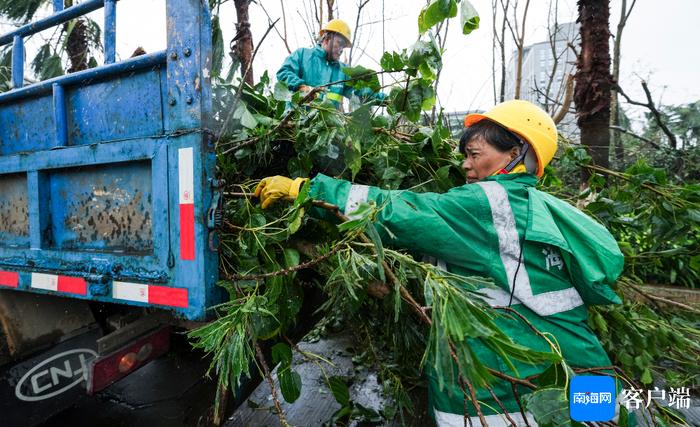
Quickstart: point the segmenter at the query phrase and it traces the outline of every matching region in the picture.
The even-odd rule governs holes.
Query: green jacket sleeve
[[[299,87],[301,85],[305,83],[301,75],[303,56],[303,49],[298,49],[287,57],[282,65],[276,74],[277,80],[286,83],[290,90],[296,91]]]
[[[377,218],[377,230],[385,243],[397,247],[404,248],[441,259],[448,263],[462,266],[473,271],[480,271],[488,264],[486,248],[492,246],[493,242],[488,240],[490,221],[490,215],[484,195],[477,186],[464,186],[456,188],[445,194],[429,193],[416,193],[404,190],[384,190],[374,187],[352,184],[346,181],[333,179],[323,175],[319,175],[311,181],[311,197],[339,206],[342,212],[351,217],[353,212],[359,204],[365,201],[373,200],[380,209]]]

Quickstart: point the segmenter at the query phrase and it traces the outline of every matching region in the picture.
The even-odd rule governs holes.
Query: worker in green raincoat
[[[379,189],[319,175],[311,180],[311,197],[338,205],[349,217],[360,203],[371,199],[382,207],[376,218],[383,225],[377,229],[386,244],[409,249],[437,259],[437,265],[459,275],[491,277],[499,289],[485,288],[482,293],[493,307],[510,306],[541,331],[555,337],[565,359],[571,367],[584,368],[611,366],[610,361],[587,322],[587,305],[616,304],[621,302],[610,287],[623,269],[623,257],[614,239],[605,228],[569,204],[534,188],[557,149],[557,133],[555,124],[546,112],[526,101],[516,100],[499,104],[485,114],[470,114],[465,119],[466,130],[460,143],[468,183],[442,194]],[[430,406],[438,426],[463,426],[465,405],[462,390],[454,379],[444,379],[447,389],[439,389],[439,378],[428,368]],[[306,179],[275,176],[263,179],[256,189],[264,208],[280,198],[294,199]],[[549,347],[526,323],[514,316],[498,316],[497,323],[515,342],[534,349],[548,351]],[[517,373],[511,371],[499,356],[476,340],[471,343],[480,361],[493,369],[522,378],[541,373],[547,366],[516,363]],[[509,382],[496,381],[491,388],[517,425],[526,425]],[[488,389],[476,388],[476,394],[489,426],[510,426]],[[468,410],[473,425],[481,425],[470,403]],[[532,416],[525,412],[529,425],[536,425]],[[530,390],[520,389],[521,394]]]
[[[345,82],[349,78],[342,70],[347,66],[339,61],[343,50],[352,45],[350,27],[341,19],[332,19],[320,31],[320,42],[312,48],[300,48],[287,57],[276,75],[278,81],[284,82],[292,90],[307,93],[316,87],[334,83],[326,88],[320,95],[333,102],[338,109],[342,104],[343,97],[350,98],[353,93],[362,99],[382,101],[386,96],[382,93],[375,93],[369,88],[355,90]]]

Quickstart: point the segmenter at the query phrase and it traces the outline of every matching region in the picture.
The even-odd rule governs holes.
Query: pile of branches
[[[335,206],[310,198],[305,188],[293,204],[281,203],[263,212],[252,193],[260,178],[275,174],[307,177],[322,173],[378,187],[423,192],[444,192],[465,182],[455,141],[441,114],[433,124],[424,119],[435,104],[434,82],[442,64],[440,50],[432,37],[423,37],[406,50],[384,54],[379,72],[360,67],[346,69],[351,86],[389,93],[383,107],[358,99],[347,114],[323,97],[324,86],[309,94],[291,93],[282,82],[271,88],[266,74],[254,88],[216,78],[214,90],[220,136],[216,143],[219,176],[227,181],[225,211],[220,250],[220,285],[229,292],[229,301],[215,308],[218,319],[189,334],[194,345],[214,355],[211,369],[217,374],[221,389],[235,389],[251,372],[253,365],[268,379],[278,416],[284,426],[286,421],[263,349],[271,346],[282,398],[291,403],[300,396],[301,379],[292,362],[292,352],[299,351],[290,337],[311,295],[323,295],[315,309],[321,319],[316,334],[340,328],[351,330],[361,344],[355,357],[376,368],[391,404],[378,414],[351,410],[345,383],[337,378],[328,378],[328,387],[344,406],[336,418],[390,419],[413,410],[407,390],[420,381],[420,368],[430,363],[440,377],[455,378],[481,417],[473,386],[487,387],[497,378],[531,390],[522,400],[521,410],[531,412],[541,425],[569,423],[567,380],[577,372],[565,363],[556,342],[550,342],[549,352],[535,351],[515,343],[493,321],[498,316],[521,317],[511,309],[495,310],[483,302],[477,290],[494,285],[486,278],[457,276],[414,258],[410,253],[383,246],[373,221],[380,206],[365,203],[350,221]],[[629,388],[651,383],[655,366],[672,353],[677,363],[671,371],[696,385],[700,335],[686,315],[666,315],[632,303],[592,311],[592,323],[617,366],[600,368],[615,371]],[[469,339],[480,340],[499,354],[507,365],[513,360],[552,365],[538,378],[519,379],[491,369],[472,357]],[[636,331],[645,347],[625,346],[624,359],[618,358],[613,344],[635,327],[637,318],[665,328],[661,339],[646,329]],[[544,186],[567,198],[586,198],[559,180],[556,168],[548,168]],[[568,149],[559,161],[566,168],[592,167],[580,153]],[[638,283],[638,269],[627,270],[624,283]],[[657,406],[657,416],[678,421],[675,415]],[[605,203],[607,195],[602,185],[595,197],[595,203]],[[392,80],[390,87],[382,88],[377,75],[384,74]],[[589,210],[610,227],[611,221],[594,208]],[[644,191],[664,191],[663,184],[655,184]],[[697,206],[697,200],[689,200],[687,210]],[[322,359],[303,353],[322,365]],[[638,255],[625,250],[628,259]]]

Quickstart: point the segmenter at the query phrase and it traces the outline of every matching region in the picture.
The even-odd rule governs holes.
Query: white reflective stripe
[[[194,182],[193,159],[193,147],[188,147],[186,148],[182,148],[178,150],[178,165],[179,199],[179,204],[194,204],[193,193]]]
[[[483,299],[492,307],[497,307],[508,306],[511,302],[511,295],[507,292],[502,289],[486,288],[481,288],[478,292],[483,295]],[[513,295],[512,304],[521,304],[520,300]]]
[[[118,299],[148,303],[148,285],[142,284],[114,281],[112,287],[112,298]]]
[[[435,420],[438,427],[463,427],[465,424],[463,415],[444,412],[434,410]],[[489,427],[508,427],[513,426],[503,414],[498,414],[494,415],[489,415],[483,416]],[[521,413],[511,413],[507,414],[515,421],[517,427],[525,426],[529,423],[530,426],[536,426],[538,425],[531,413],[525,412],[527,423],[525,421]],[[471,423],[474,427],[482,426],[479,417],[470,417]]]
[[[32,288],[56,291],[58,290],[58,276],[49,274],[39,273],[31,273],[31,286]]]
[[[351,214],[356,211],[358,207],[361,203],[366,202],[368,198],[369,186],[363,185],[352,185],[349,191],[348,197],[345,206],[344,210],[344,214],[351,219],[355,219],[358,217]]]
[[[514,297],[536,313],[543,316],[564,312],[584,304],[575,287],[533,295],[528,273],[525,264],[524,256],[521,264],[519,259],[521,252],[520,244],[514,216],[505,190],[499,183],[491,181],[477,183],[484,191],[488,199],[492,214],[493,224],[499,240],[499,253],[504,267],[510,292],[515,281]]]

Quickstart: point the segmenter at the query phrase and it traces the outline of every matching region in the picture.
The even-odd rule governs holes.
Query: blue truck
[[[169,325],[206,321],[209,308],[221,302],[225,294],[216,285],[218,277],[218,223],[221,217],[222,185],[215,177],[216,163],[211,127],[212,107],[210,75],[212,55],[210,13],[206,0],[166,0],[167,49],[116,62],[116,0],[87,0],[64,10],[62,0],[54,1],[54,14],[0,36],[0,45],[12,48],[12,90],[0,94],[0,355],[0,363],[6,368],[0,378],[0,411],[11,426],[12,414],[24,417],[40,408],[57,407],[52,401],[84,389],[93,394],[168,350]],[[24,85],[25,39],[35,33],[59,25],[98,9],[104,9],[104,65],[28,85]]]

